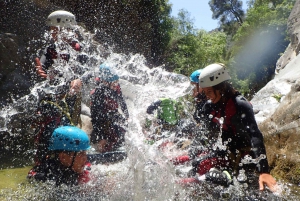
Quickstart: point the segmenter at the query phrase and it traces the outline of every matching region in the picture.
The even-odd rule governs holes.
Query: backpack
[[[167,98],[163,98],[159,100],[161,101],[161,103],[158,112],[158,118],[171,125],[175,125],[178,123],[179,117],[179,111],[178,102],[174,100]]]

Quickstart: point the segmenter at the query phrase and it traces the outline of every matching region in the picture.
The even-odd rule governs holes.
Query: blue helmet
[[[105,64],[101,64],[99,68],[99,78],[102,80],[109,82],[113,82],[119,80],[119,76],[117,74],[113,73],[109,65]]]
[[[88,135],[82,130],[74,126],[61,126],[63,127],[56,128],[52,134],[52,135],[49,142],[49,150],[73,151],[75,152],[87,150],[90,148],[90,143]]]
[[[201,69],[194,71],[190,76],[190,81],[195,83],[199,83],[199,77],[202,71],[202,69]]]

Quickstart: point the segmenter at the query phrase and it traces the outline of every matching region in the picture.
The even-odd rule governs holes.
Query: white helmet
[[[209,65],[204,68],[199,77],[199,85],[201,88],[210,87],[214,86],[224,81],[231,79],[231,78],[227,70],[225,65],[221,63],[216,63]]]
[[[71,13],[66,11],[60,10],[52,12],[49,16],[48,16],[46,24],[48,26],[58,26],[66,28],[72,28],[76,23],[75,16]]]

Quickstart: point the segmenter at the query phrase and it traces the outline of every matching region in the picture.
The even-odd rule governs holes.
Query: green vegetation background
[[[287,32],[287,21],[296,0],[249,0],[246,13],[242,9],[242,1],[216,0],[210,0],[209,3],[212,13],[212,19],[219,19],[219,27],[214,30],[208,31],[195,29],[189,13],[185,10],[181,10],[177,17],[171,17],[171,4],[167,1],[153,1],[153,3],[160,3],[159,7],[160,11],[159,19],[160,34],[164,36],[164,40],[161,44],[161,62],[166,64],[166,70],[183,74],[189,76],[194,70],[203,68],[208,65],[214,62],[221,62],[226,64],[231,72],[233,85],[245,95],[249,98],[271,80],[274,73],[277,61],[290,42]]]

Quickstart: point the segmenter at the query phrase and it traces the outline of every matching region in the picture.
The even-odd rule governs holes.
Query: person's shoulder
[[[205,101],[207,102],[203,103],[202,108],[201,106],[203,114],[205,114],[210,113],[213,109],[213,103],[209,101]]]
[[[203,107],[212,107],[213,105],[214,104],[210,101],[207,101],[203,103]]]
[[[237,107],[244,108],[252,108],[252,105],[243,95],[239,94],[238,95],[234,97],[234,100],[237,106]]]

